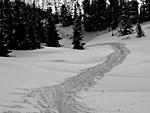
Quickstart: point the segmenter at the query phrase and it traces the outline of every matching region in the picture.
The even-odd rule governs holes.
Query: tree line
[[[129,1],[125,0],[109,0],[109,4],[106,0],[85,0],[83,1],[83,5],[84,21],[83,19],[84,30],[89,32],[90,31],[101,31],[107,29],[114,29],[119,28],[118,30],[118,34],[119,36],[128,34],[133,33],[134,30],[132,28],[134,24],[139,24],[136,26],[140,26],[140,24],[141,22],[150,21],[150,17],[146,17],[149,15],[150,9],[150,1],[148,0],[143,0],[141,8],[139,10],[139,4],[137,0],[133,0]],[[142,28],[140,27],[137,27],[137,31],[139,31],[138,29]],[[114,35],[113,33],[112,36]]]
[[[60,23],[65,27],[72,25],[73,27],[73,37],[71,37],[73,41],[72,43],[74,49],[84,49],[85,42],[83,43],[82,31],[92,32],[93,31],[100,31],[108,29],[114,29],[118,28],[118,33],[117,31],[118,36],[125,35],[129,34],[134,32],[133,25],[136,24],[137,37],[140,37],[144,35],[143,31],[140,24],[141,22],[150,21],[150,0],[142,0],[142,4],[140,9],[139,9],[137,0],[133,0],[129,1],[125,0],[109,0],[109,3],[105,0],[83,0],[82,4],[79,3],[78,0],[74,0],[71,4],[71,6],[68,2],[64,2],[60,7],[55,1],[55,12],[52,12],[53,9],[49,6],[46,10],[39,8],[36,5],[34,1],[32,4],[27,4],[20,0],[15,0],[12,2],[9,0],[0,1],[0,56],[6,56],[10,51],[8,50],[29,50],[41,48],[41,43],[46,43],[47,46],[54,47],[60,47],[59,40],[62,38],[58,35],[55,24]],[[114,35],[112,32],[112,36]]]
[[[77,29],[76,31],[77,28],[79,32],[82,32],[82,30],[89,32],[96,31],[102,31],[108,29],[109,29],[113,30],[117,28],[117,36],[121,36],[134,33],[135,32],[137,32],[137,37],[141,37],[144,36],[144,31],[143,31],[140,23],[148,21],[150,21],[150,1],[148,0],[142,0],[142,3],[140,8],[137,0],[109,0],[109,2],[106,0],[83,0],[82,4],[80,5],[77,0],[75,3],[78,7],[73,9],[75,13],[78,9],[82,9],[82,13],[80,12],[78,16],[79,16],[80,20],[78,18],[77,22],[76,19],[72,18],[71,13],[71,12],[67,6],[67,4],[63,4],[61,8],[60,9],[60,16],[59,14],[60,21],[64,27],[72,25],[72,22],[74,26],[74,30],[73,35],[74,35],[73,39],[76,40],[81,41],[84,39],[83,38],[77,38],[77,34],[79,35],[80,34],[80,37],[82,36],[82,33],[77,33],[76,34]],[[76,45],[81,44],[83,49],[83,43],[77,43]],[[134,25],[136,25],[136,29],[134,31],[133,26]],[[113,36],[116,34],[112,33],[112,37]],[[73,16],[77,14],[73,13]]]
[[[26,4],[23,2],[19,0],[16,0],[12,2],[9,0],[3,0],[5,1],[0,1],[0,55],[2,56],[6,56],[10,51],[7,50],[28,50],[37,49],[41,48],[41,43],[46,43],[47,46],[56,47],[60,47],[59,40],[61,39],[57,33],[56,26],[55,28],[54,15],[52,14],[52,10],[50,6],[46,11],[45,11],[35,6],[35,3],[30,4]]]

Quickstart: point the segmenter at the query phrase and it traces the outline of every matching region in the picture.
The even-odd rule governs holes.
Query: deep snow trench
[[[34,113],[93,113],[95,111],[91,108],[87,107],[83,104],[79,102],[76,100],[78,92],[82,91],[86,89],[86,90],[93,87],[97,82],[97,80],[101,79],[104,75],[106,73],[110,71],[115,67],[123,62],[126,58],[129,53],[129,51],[125,46],[125,44],[119,43],[106,43],[104,44],[99,44],[102,45],[107,45],[111,46],[114,50],[114,52],[109,54],[106,61],[93,67],[90,67],[85,69],[75,76],[71,77],[67,79],[63,82],[59,84],[56,85],[39,88],[31,89],[22,89],[24,93],[20,94],[21,96],[22,94],[22,103],[20,103],[20,106],[14,106],[14,111],[6,111],[2,113],[33,113],[34,112],[28,111],[29,112],[23,111],[19,111],[17,112],[17,108],[18,110],[24,106],[31,106],[35,109]]]

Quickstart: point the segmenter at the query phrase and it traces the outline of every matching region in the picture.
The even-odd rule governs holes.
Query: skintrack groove
[[[104,63],[96,65],[97,66],[87,68],[82,71],[77,75],[69,78],[67,79],[62,83],[56,85],[39,88],[31,89],[22,89],[24,93],[22,95],[22,103],[18,105],[18,104],[13,105],[14,110],[9,110],[2,113],[92,113],[95,111],[91,108],[87,107],[83,104],[79,102],[75,99],[77,94],[81,91],[87,89],[91,88],[97,83],[97,79],[101,79],[104,75],[106,73],[110,71],[115,67],[123,62],[126,58],[129,53],[129,51],[125,46],[125,44],[119,43],[106,43],[100,45],[107,45],[111,46],[114,51],[115,52],[108,54],[107,59]],[[24,106],[30,106],[36,110],[37,111],[26,111]]]

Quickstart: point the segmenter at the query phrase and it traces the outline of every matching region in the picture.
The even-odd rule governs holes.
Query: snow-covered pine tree
[[[60,22],[59,15],[58,11],[54,13],[54,20],[55,24],[58,24]]]
[[[148,19],[146,20],[150,21],[150,0],[145,0],[146,9],[147,17]]]
[[[77,11],[77,4],[75,2],[74,6],[73,19],[74,22],[76,20],[78,16]]]
[[[133,0],[128,2],[129,6],[128,4],[129,7],[131,20],[133,24],[136,24],[137,23],[138,15],[138,4],[139,4],[137,0]]]
[[[25,27],[25,23],[23,18],[23,14],[22,10],[25,8],[21,6],[24,4],[19,0],[15,0],[15,2],[13,4],[13,9],[12,11],[13,15],[12,22],[12,28],[13,30],[12,35],[9,39],[9,41],[8,45],[9,49],[16,50],[22,50],[27,49],[25,45],[26,41],[25,42],[26,38],[26,35],[25,30],[26,32]]]
[[[40,45],[41,41],[40,43],[41,39],[40,41],[41,36],[40,38],[39,26],[40,28],[39,23],[39,19],[40,19],[39,15],[38,10],[35,5],[35,3],[33,3],[33,7],[31,8],[31,12],[29,9],[30,13],[29,11],[30,15],[30,17],[27,24],[28,24],[28,28],[27,33],[28,34],[27,39],[28,39],[30,43],[29,42],[30,48],[31,49],[37,49],[41,48],[41,43]]]
[[[105,30],[107,27],[107,12],[106,8],[107,10],[106,6],[107,2],[106,4],[106,0],[93,0],[91,4],[91,11],[93,20],[94,28],[97,32],[98,31]]]
[[[119,1],[117,0],[109,0],[110,3],[108,11],[110,14],[108,18],[108,22],[110,20],[111,21],[110,24],[112,29],[116,29],[118,27],[118,23],[119,19],[118,21],[119,13]]]
[[[137,36],[135,37],[139,38],[144,36],[145,35],[143,30],[142,29],[141,25],[140,24],[140,14],[138,12],[138,17],[137,21],[136,30]]]
[[[82,4],[83,6],[83,10],[85,15],[89,15],[90,11],[90,0],[83,0]]]
[[[7,46],[8,40],[11,34],[10,23],[9,12],[10,8],[9,10],[10,6],[10,1],[8,0],[4,0],[6,1],[0,1],[0,56],[8,56],[8,52],[9,53],[11,52],[9,51]]]
[[[148,19],[146,12],[146,6],[143,2],[140,8],[140,22],[144,22],[147,21],[147,17]]]
[[[5,40],[3,40],[1,33],[0,36],[1,37],[0,40],[0,56],[8,56],[8,53],[12,52],[10,51],[9,51],[6,44],[7,44]]]
[[[76,16],[77,13],[77,4],[79,3],[76,3],[74,7],[75,7],[74,10],[74,15],[76,15],[74,19],[73,32],[73,37],[71,37],[73,40],[72,45],[73,43],[73,49],[77,49],[82,50],[85,48],[83,46],[86,44],[81,41],[83,41],[82,32],[81,34],[82,30],[82,24],[81,20],[82,18],[80,9],[79,12],[78,16],[77,14]]]
[[[140,20],[141,22],[150,21],[150,0],[141,0],[142,2],[142,3],[140,11]]]
[[[124,36],[122,35],[132,34],[134,30],[133,29],[133,28],[130,16],[130,12],[127,2],[123,2],[125,3],[122,3],[121,8],[121,13],[119,19],[120,20],[119,25],[118,36]]]
[[[72,25],[73,21],[71,13],[68,8],[67,5],[68,4],[64,4],[61,6],[60,19],[61,24],[62,22],[63,27],[66,27]]]
[[[58,34],[56,28],[56,27],[53,20],[52,11],[51,7],[50,6],[48,10],[47,8],[48,16],[48,22],[46,26],[46,42],[47,46],[52,47],[60,47],[59,40],[61,39]]]
[[[90,0],[85,0],[82,2],[83,8],[83,12],[84,12],[83,16],[84,14],[83,23],[84,30],[88,32],[93,31],[93,29],[94,29],[92,25],[93,25],[93,20],[92,19],[93,17],[91,11],[91,5]]]
[[[45,39],[45,31],[43,26],[44,26],[42,21],[42,17],[44,20],[44,16],[43,18],[41,13],[43,13],[41,12],[46,13],[39,8],[36,8],[36,15],[37,19],[36,17],[37,31],[38,35],[39,39],[37,39],[41,42],[39,43],[44,43]]]
[[[59,1],[54,0],[55,13],[54,14],[54,20],[55,24],[58,24],[60,22],[59,15],[58,7],[59,9],[58,4],[57,2]]]

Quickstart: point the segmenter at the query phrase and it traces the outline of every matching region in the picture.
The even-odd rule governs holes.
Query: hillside
[[[27,51],[13,51],[11,54],[12,57],[6,57],[8,58],[1,57],[0,60],[0,112],[7,113],[2,111],[12,111],[8,113],[11,113],[25,113],[34,112],[38,113],[43,112],[43,113],[53,111],[54,113],[58,113],[57,112],[56,106],[59,106],[59,112],[64,113],[70,113],[71,110],[73,113],[80,107],[79,113],[85,113],[84,109],[85,110],[91,110],[95,113],[148,113],[150,110],[150,79],[149,75],[150,71],[149,69],[150,65],[150,50],[149,52],[150,44],[150,32],[149,34],[150,24],[148,23],[142,26],[145,32],[145,37],[140,38],[136,38],[136,34],[120,37],[111,37],[111,32],[107,33],[97,36],[93,39],[89,39],[83,51],[78,50],[74,50],[67,46],[66,47],[56,48],[45,47],[45,48],[39,50]],[[74,105],[77,105],[72,109],[67,106],[73,100],[67,100],[68,104],[58,103],[60,102],[64,102],[63,97],[58,95],[65,94],[59,91],[65,90],[70,91],[70,86],[73,86],[74,83],[77,88],[76,82],[70,82],[74,76],[76,79],[83,80],[83,84],[87,79],[81,77],[86,77],[83,73],[79,78],[78,75],[83,72],[88,72],[88,69],[91,69],[87,75],[95,76],[96,72],[92,70],[97,68],[94,66],[98,66],[97,74],[103,72],[103,69],[109,70],[109,72],[104,72],[104,75],[100,75],[102,79],[95,82],[96,84],[93,86],[89,85],[88,90],[82,90],[74,95],[68,94],[76,100]],[[124,48],[129,49],[129,53],[124,52]],[[119,46],[120,42],[124,46]],[[44,102],[42,101],[45,96],[45,100]],[[100,66],[104,67],[100,70]],[[111,53],[115,53],[112,56]],[[50,100],[47,102],[46,104],[46,100]],[[79,86],[82,87],[81,83]],[[115,45],[115,47],[110,45]],[[63,43],[65,44],[65,40]],[[90,78],[89,81],[91,83]]]

